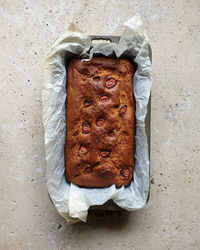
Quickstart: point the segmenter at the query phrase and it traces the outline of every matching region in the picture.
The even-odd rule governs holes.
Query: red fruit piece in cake
[[[124,105],[120,108],[119,113],[120,115],[124,115],[126,113],[127,109],[127,105]]]
[[[113,78],[109,78],[106,82],[105,84],[106,88],[110,89],[114,87],[117,83],[117,81]]]
[[[130,176],[130,172],[129,168],[125,168],[120,171],[122,172],[120,172],[123,177],[127,180],[128,180]]]
[[[102,150],[100,153],[100,158],[102,159],[106,159],[110,156],[110,152],[105,150]]]
[[[99,100],[100,102],[104,103],[108,101],[109,100],[108,96],[104,95],[105,96],[101,96]]]
[[[88,154],[88,150],[84,145],[80,145],[78,152],[79,157],[80,156],[84,156]]]
[[[86,134],[90,133],[91,129],[90,124],[87,122],[83,122],[82,125],[82,133]]]

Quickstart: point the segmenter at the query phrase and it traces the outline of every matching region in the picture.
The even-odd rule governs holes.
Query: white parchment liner
[[[47,169],[47,181],[48,191],[53,202],[59,213],[70,223],[74,223],[80,221],[86,221],[89,207],[93,205],[102,205],[111,198],[117,205],[127,210],[131,211],[142,208],[146,203],[149,190],[149,161],[147,140],[145,132],[145,118],[147,111],[147,106],[150,94],[152,78],[152,70],[150,58],[151,54],[148,39],[144,32],[140,17],[136,15],[123,25],[123,29],[119,44],[109,43],[103,43],[92,45],[90,37],[82,33],[76,26],[71,25],[66,33],[56,40],[46,58],[43,85],[42,99],[43,101],[43,119],[45,135],[45,146]],[[99,54],[107,56],[129,56],[138,66],[133,78],[133,85],[136,102],[136,113],[135,158],[134,179],[128,187],[117,188],[113,185],[107,188],[81,188],[73,184],[67,183],[65,177],[65,162],[64,155],[66,124],[65,112],[66,90],[66,73],[65,63],[72,56],[80,56],[86,58],[92,58],[94,54]],[[130,157],[135,157],[131,154]]]

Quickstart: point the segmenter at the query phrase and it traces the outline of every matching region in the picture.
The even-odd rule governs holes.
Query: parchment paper
[[[107,43],[92,45],[90,37],[83,33],[73,24],[70,25],[68,31],[55,41],[46,57],[42,96],[43,104],[43,119],[45,135],[45,146],[47,170],[47,184],[49,194],[58,212],[70,223],[74,223],[80,221],[86,221],[89,207],[93,205],[100,205],[111,199],[118,205],[123,208],[130,211],[142,208],[146,203],[149,190],[149,163],[147,139],[145,132],[145,119],[150,92],[152,79],[152,70],[150,56],[150,48],[147,36],[145,35],[140,17],[136,15],[128,21],[124,23],[120,41],[119,44]],[[87,59],[91,58],[96,54],[101,54],[109,57],[114,55],[117,57],[128,55],[138,66],[133,78],[133,85],[136,102],[136,113],[135,158],[134,179],[128,187],[117,188],[113,185],[107,188],[95,188],[91,189],[85,188],[81,188],[73,184],[69,184],[65,178],[65,166],[64,155],[66,124],[65,111],[66,89],[66,73],[65,63],[73,56],[80,56]],[[130,157],[135,157],[131,154]]]

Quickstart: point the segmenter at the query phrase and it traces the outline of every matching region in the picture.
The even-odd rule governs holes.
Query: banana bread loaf
[[[85,187],[106,187],[114,184],[118,187],[129,184],[133,176],[134,160],[134,135],[135,103],[133,93],[133,83],[132,85],[134,70],[133,66],[127,59],[123,59],[100,57],[95,57],[89,61],[82,61],[78,58],[71,59],[68,65],[67,74],[66,128],[67,126],[66,139],[66,177],[67,181]]]

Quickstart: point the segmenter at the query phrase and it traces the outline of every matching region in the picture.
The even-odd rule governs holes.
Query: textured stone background
[[[5,250],[44,250],[48,249],[53,250],[69,249],[76,250],[103,250],[107,249],[112,250],[118,249],[155,250],[167,249],[180,250],[200,250],[200,215],[199,211],[200,171],[200,83],[200,0],[119,0],[45,1],[32,1],[0,0],[0,101],[0,164],[1,168],[0,189],[0,249]],[[43,66],[45,56],[53,41],[65,31],[70,21],[74,21],[86,32],[90,34],[120,34],[122,22],[132,17],[135,13],[139,13],[142,17],[153,51],[153,72],[152,107],[151,174],[152,183],[150,200],[146,208],[130,214],[126,212],[90,214],[88,222],[70,226],[66,226],[65,222],[58,214],[48,199],[46,187],[43,130],[41,111],[41,97]]]

